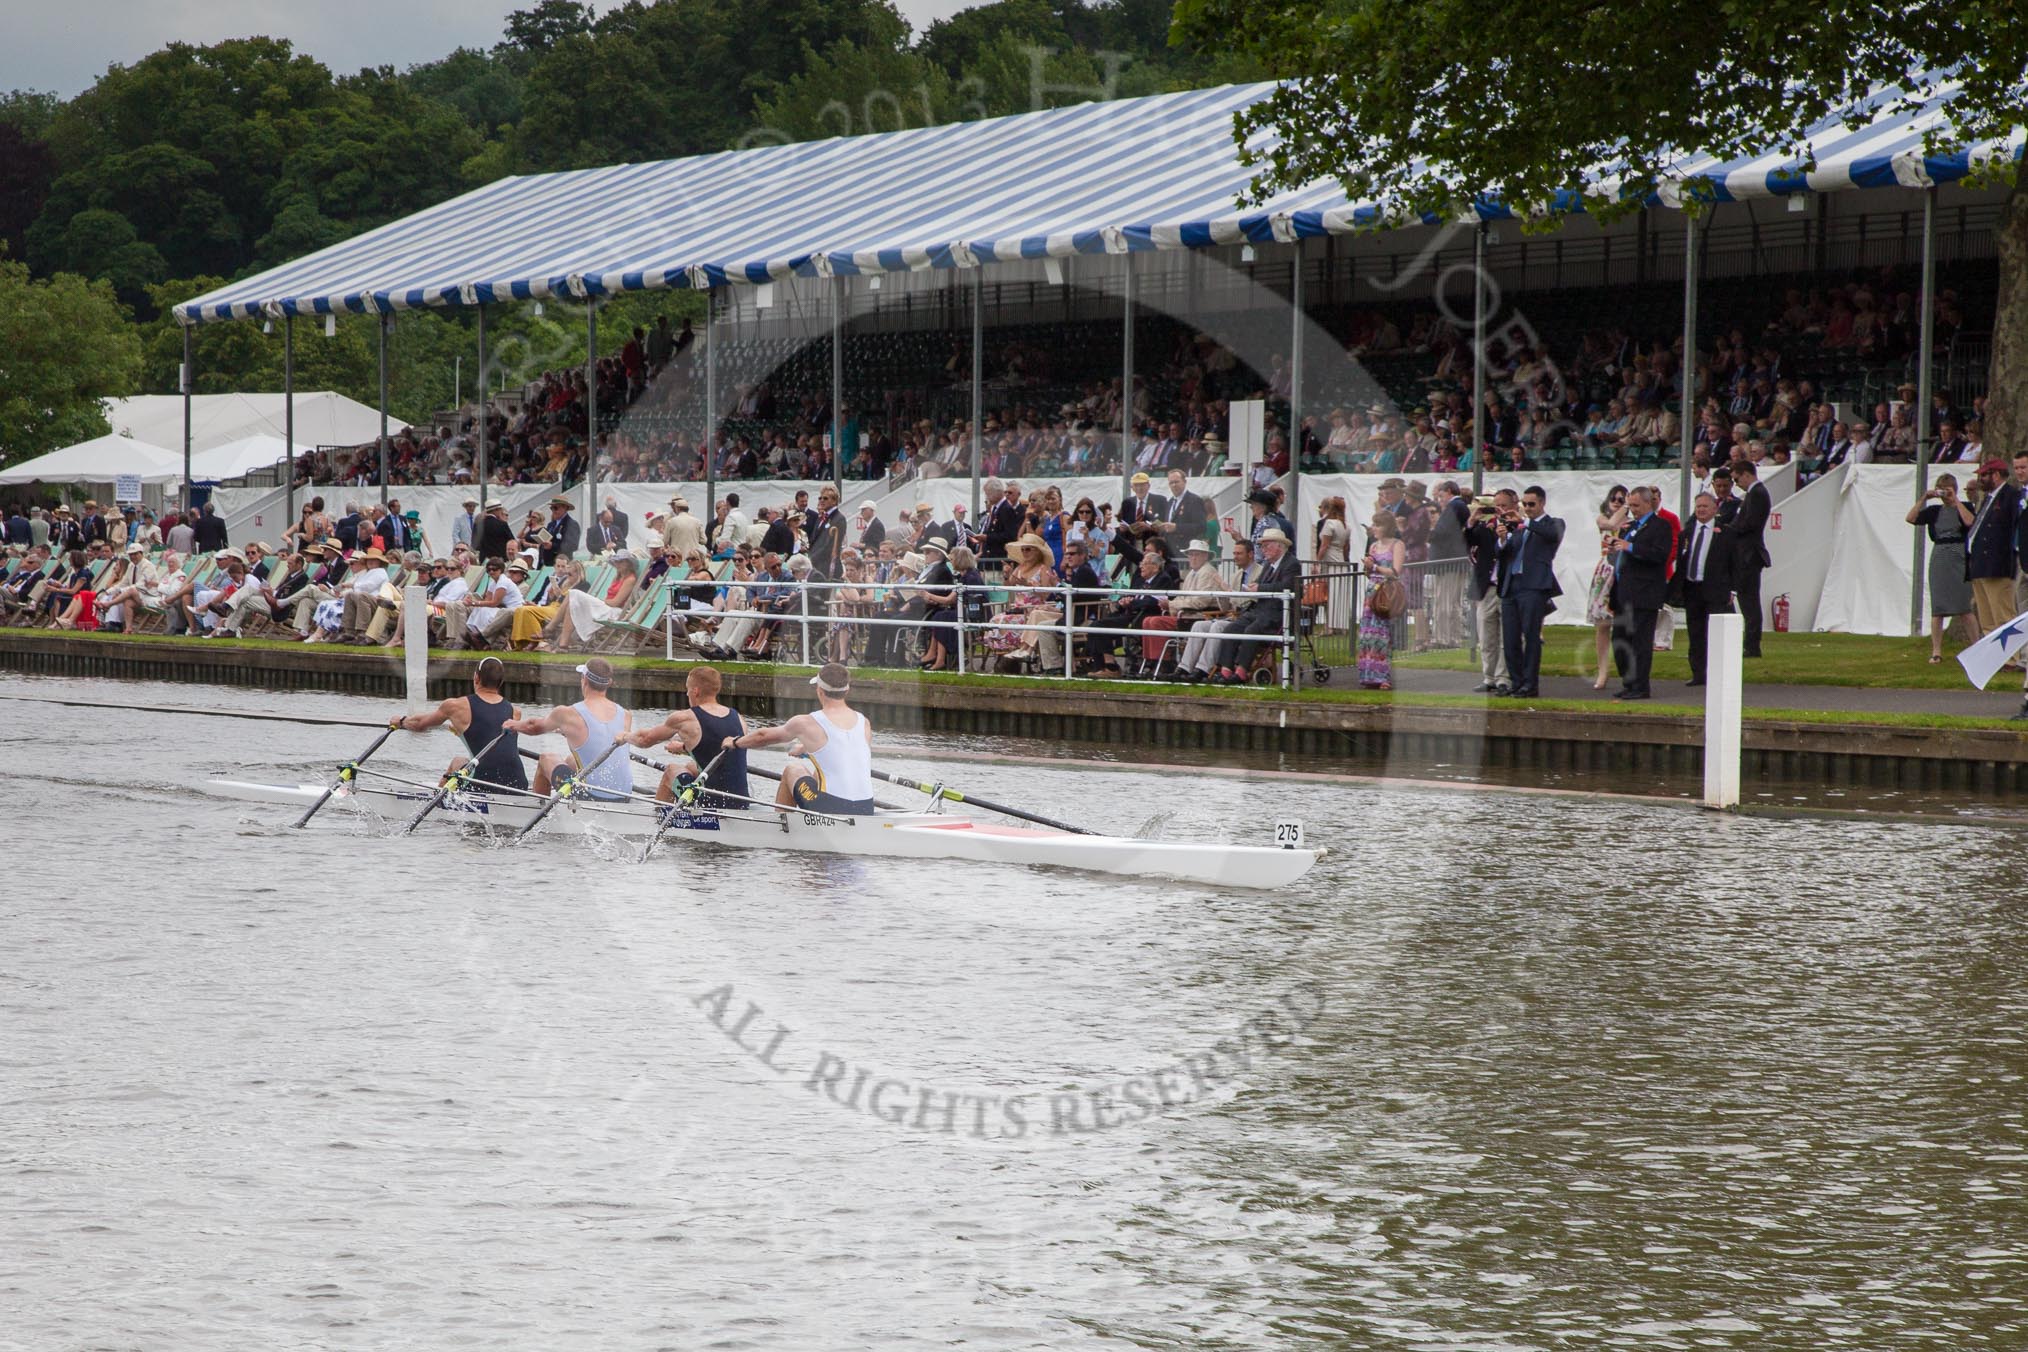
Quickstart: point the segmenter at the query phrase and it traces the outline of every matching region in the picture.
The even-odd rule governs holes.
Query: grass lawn
[[[1929,664],[1929,639],[1840,634],[1767,632],[1763,638],[1763,658],[1745,663],[1747,679],[1755,683],[1890,688],[1964,690],[1970,686],[1952,654],[1957,646],[1948,642],[1943,663]],[[1552,625],[1545,633],[1543,675],[1594,678],[1596,658],[1593,631]],[[1464,649],[1398,654],[1395,661],[1406,669],[1478,670]],[[1655,654],[1653,675],[1659,681],[1688,679],[1687,633],[1679,626],[1672,651]]]
[[[1309,687],[1293,693],[1253,687],[1207,688],[1082,680],[1074,686],[1079,697],[1109,695],[1387,706],[1443,709],[1572,712],[1607,718],[1702,717],[1702,706],[1657,703],[1605,708],[1596,701],[1540,699],[1519,704],[1472,695],[1367,691],[1341,686]],[[1767,634],[1763,643],[1767,657],[1748,666],[1754,679],[1791,681],[1797,684],[1911,685],[1905,681],[1858,679],[1865,672],[1894,670],[1898,654],[1915,653],[1915,667],[1926,688],[1962,688],[1963,673],[1952,660],[1933,668],[1926,663],[1926,641],[1858,636]],[[1743,714],[1747,720],[1849,725],[1965,729],[2020,729],[2005,719],[1920,713],[1866,713],[1749,707]],[[302,644],[284,640],[199,641],[162,635],[77,635],[64,636],[86,643],[169,644],[215,651],[223,665],[235,651],[281,651],[312,658],[326,654],[377,655],[396,663],[400,655],[381,649]],[[938,687],[1066,692],[1062,679],[861,669],[854,676],[862,685]],[[1553,631],[1544,663],[1545,674],[1577,675],[1571,648]],[[1400,656],[1403,665],[1472,670],[1461,651]],[[581,656],[499,651],[488,653],[510,663],[576,665]],[[749,663],[717,663],[728,674],[805,676],[809,669]],[[670,665],[658,653],[610,658],[618,669],[658,670]],[[1656,679],[1688,678],[1681,652],[1656,655]],[[472,659],[474,653],[432,650],[431,660]],[[1563,665],[1553,665],[1550,656],[1561,648]],[[1850,668],[1842,665],[1846,651],[1852,654]],[[1814,680],[1795,672],[1820,672]],[[1588,633],[1570,635],[1589,642]],[[32,631],[44,637],[56,631]]]

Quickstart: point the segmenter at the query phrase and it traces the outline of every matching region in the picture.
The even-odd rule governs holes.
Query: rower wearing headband
[[[750,795],[745,752],[725,746],[748,730],[741,714],[720,702],[721,673],[709,665],[692,666],[686,677],[687,708],[673,711],[663,722],[637,730],[628,739],[634,746],[646,749],[661,744],[671,753],[684,752],[692,758],[671,763],[665,770],[656,794],[658,802],[671,803],[704,766],[712,770],[703,787],[702,806],[736,808]],[[716,799],[708,790],[736,795],[735,800]]]
[[[576,777],[587,767],[596,767],[583,786],[593,798],[606,801],[624,800],[633,790],[632,772],[625,755],[605,755],[614,743],[625,739],[631,730],[631,715],[608,697],[614,678],[612,664],[602,657],[592,657],[575,669],[580,678],[581,701],[571,705],[559,706],[542,718],[517,718],[504,724],[505,729],[523,735],[562,734],[572,749],[568,757],[550,753],[541,755],[532,788],[536,795],[547,796],[558,776]]]
[[[519,717],[519,710],[501,694],[506,672],[500,659],[490,656],[481,661],[473,675],[471,694],[445,699],[434,711],[404,716],[397,725],[409,731],[423,732],[448,722],[474,756],[484,753],[472,770],[473,778],[486,786],[522,789],[528,787],[514,733],[503,732],[508,721]],[[454,756],[446,772],[446,778],[463,768],[470,757]]]
[[[816,688],[820,707],[812,713],[797,715],[778,727],[746,732],[731,744],[736,748],[754,748],[799,741],[803,759],[790,761],[783,775],[777,797],[778,805],[839,816],[874,814],[870,726],[867,719],[847,704],[851,681],[847,667],[833,662],[822,667],[809,683]]]

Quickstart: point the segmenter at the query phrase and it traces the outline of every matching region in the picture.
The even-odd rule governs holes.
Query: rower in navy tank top
[[[865,716],[849,706],[850,674],[844,665],[833,662],[822,667],[809,683],[816,688],[820,707],[812,713],[795,716],[777,727],[748,732],[734,743],[734,747],[753,748],[791,742],[799,743],[801,759],[791,760],[783,773],[776,804],[841,817],[874,814],[870,725]]]
[[[718,701],[723,677],[713,666],[693,666],[686,677],[687,708],[674,711],[660,723],[642,728],[628,738],[632,745],[645,749],[659,746],[672,754],[686,755],[687,759],[671,762],[665,770],[657,790],[657,801],[671,803],[706,766],[710,768],[698,806],[738,811],[750,797],[746,751],[725,746],[748,730],[741,714]]]
[[[517,735],[506,726],[520,716],[517,708],[501,694],[507,670],[499,658],[483,658],[472,677],[472,693],[444,700],[431,712],[403,716],[394,725],[418,733],[446,724],[462,738],[473,756],[484,754],[472,771],[476,789],[494,786],[511,789],[527,789],[528,783],[519,752]],[[454,756],[445,774],[446,778],[468,764],[469,756]]]

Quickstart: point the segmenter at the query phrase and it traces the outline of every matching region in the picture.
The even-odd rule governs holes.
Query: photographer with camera
[[[1508,694],[1511,689],[1511,675],[1505,657],[1503,609],[1499,586],[1499,537],[1494,525],[1500,513],[1518,509],[1518,497],[1511,489],[1501,489],[1491,495],[1473,498],[1463,534],[1471,565],[1467,594],[1477,629],[1482,678],[1474,693]]]
[[[1924,525],[1931,545],[1927,575],[1931,617],[1932,665],[1942,661],[1944,630],[1952,620],[1962,620],[1975,612],[1973,590],[1967,578],[1966,539],[1977,514],[1960,497],[1957,476],[1945,472],[1908,513],[1905,519],[1910,525]]]

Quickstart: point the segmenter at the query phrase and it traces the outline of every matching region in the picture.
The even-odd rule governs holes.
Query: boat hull
[[[734,849],[775,849],[855,856],[1033,865],[1242,888],[1274,888],[1294,882],[1313,866],[1321,850],[1203,842],[1129,839],[987,823],[933,812],[880,814],[850,819],[760,808],[681,818],[664,833],[664,842]],[[563,803],[543,820],[540,831],[564,834],[601,833],[641,837],[653,835],[660,823],[656,807],[644,802],[605,803],[585,801]],[[432,814],[431,822],[511,834],[527,826],[541,808],[539,800],[467,794],[454,796]],[[398,823],[414,817],[431,795],[424,790],[354,787],[333,798]],[[325,785],[275,785],[211,780],[207,791],[238,800],[307,807],[325,792]]]

